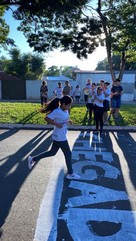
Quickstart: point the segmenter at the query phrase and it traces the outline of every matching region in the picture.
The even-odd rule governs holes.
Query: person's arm
[[[45,118],[45,122],[46,120],[47,122],[48,123],[55,126],[59,128],[62,128],[63,126],[63,124],[58,123],[53,120],[54,119],[50,119],[47,115]]]
[[[96,99],[99,103],[103,103],[104,99],[102,98],[101,100],[96,94],[95,97],[95,101]]]

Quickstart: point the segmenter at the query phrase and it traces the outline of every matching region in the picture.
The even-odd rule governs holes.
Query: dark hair
[[[107,85],[107,86],[111,84],[109,82],[105,82],[103,83]]]
[[[97,87],[97,91],[100,90],[102,90],[102,88],[103,87],[99,86]]]
[[[116,78],[115,82],[119,82],[122,81],[118,78]]]
[[[72,99],[69,95],[65,95],[67,96],[63,96],[60,100],[59,98],[55,98],[48,102],[46,104],[45,108],[41,110],[41,113],[46,113],[46,114],[50,113],[55,109],[56,109],[64,103],[66,105],[70,104],[72,103]]]
[[[42,85],[47,85],[47,82],[44,80],[43,80],[41,85],[44,86]]]

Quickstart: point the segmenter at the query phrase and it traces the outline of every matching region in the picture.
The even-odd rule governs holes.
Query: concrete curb
[[[53,128],[53,126],[51,125],[46,125],[30,124],[2,124],[1,122],[0,127],[0,129],[27,129],[25,130],[29,129],[33,130],[33,129],[37,130],[35,129],[39,130],[43,129],[48,130],[52,130]],[[103,130],[108,131],[115,131],[119,130],[128,131],[136,131],[136,126],[104,126]],[[90,131],[95,129],[95,126],[86,126],[72,125],[68,127],[68,130],[90,130]]]

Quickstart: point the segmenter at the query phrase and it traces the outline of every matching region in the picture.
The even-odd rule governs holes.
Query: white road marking
[[[88,241],[92,240],[95,241],[115,241],[119,240],[122,241],[129,241],[127,240],[135,241],[136,239],[136,213],[135,211],[131,212],[129,211],[115,210],[110,210],[104,209],[106,210],[98,209],[90,209],[70,208],[63,214],[64,215],[59,217],[59,219],[64,219],[67,224],[67,226],[73,240],[74,241]],[[111,235],[100,236],[93,232],[93,230],[92,226],[91,226],[91,221],[97,221],[100,227],[102,221],[118,224],[119,222],[121,225],[121,229],[113,234]],[[86,223],[90,223],[88,226]]]
[[[59,207],[60,203],[62,186],[63,186],[64,173],[65,165],[63,154],[59,151],[53,160],[53,164],[49,182],[41,205],[37,222],[37,224],[34,239],[36,241],[51,241],[56,240],[57,232],[57,220]],[[60,168],[61,165],[61,170]]]
[[[106,151],[106,148],[101,148],[102,142],[102,138],[91,134],[87,132],[84,132],[79,135],[76,143],[80,145],[82,144],[81,148],[77,146],[73,148],[72,157],[75,160],[79,160],[73,166],[74,170],[82,175],[81,177],[81,181],[71,181],[69,187],[75,189],[81,190],[81,195],[70,197],[65,205],[66,211],[58,216],[59,204],[60,206],[61,193],[63,184],[64,172],[60,167],[64,165],[64,157],[62,156],[62,162],[60,157],[56,156],[58,163],[54,162],[53,169],[47,190],[44,197],[40,210],[35,235],[35,241],[56,241],[57,235],[57,220],[60,219],[65,221],[68,229],[73,241],[114,241],[120,240],[127,241],[129,240],[134,241],[136,240],[136,211],[116,210],[114,203],[114,201],[123,200],[130,202],[128,196],[125,191],[113,190],[109,188],[98,185],[90,184],[82,182],[86,180],[94,180],[98,178],[98,167],[103,171],[99,173],[104,177],[116,180],[120,174],[120,172],[116,167],[112,166],[113,158],[112,153]],[[104,236],[98,235],[94,232],[92,224],[95,220],[100,226],[103,221],[119,225],[120,229],[119,230],[115,228],[114,233],[110,234],[111,229],[108,234]],[[113,208],[109,210],[107,209],[90,209],[82,208],[80,206],[103,203],[108,201],[113,203]],[[119,158],[123,166],[124,162],[127,169],[125,158],[119,148],[112,135],[113,148],[120,152]],[[86,160],[80,161],[80,154],[85,156]],[[86,136],[90,139],[88,141],[84,140],[80,141],[79,138],[85,138]]]
[[[71,182],[69,186],[71,188],[77,189],[81,191],[81,195],[79,196],[73,197],[68,199],[68,204],[67,202],[66,207],[77,207],[86,205],[91,204],[97,204],[107,202],[111,202],[121,200],[128,200],[128,195],[123,191],[118,191],[114,190],[104,187],[96,185],[80,182],[72,181]]]

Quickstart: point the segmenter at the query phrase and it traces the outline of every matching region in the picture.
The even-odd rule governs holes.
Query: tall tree
[[[10,44],[10,46],[15,46],[14,40],[13,40],[9,38],[8,37],[9,31],[9,27],[6,23],[4,19],[4,13],[6,8],[4,6],[0,6],[0,48],[5,48],[3,49],[7,50],[7,48]]]
[[[33,47],[35,51],[42,52],[46,52],[54,49],[60,47],[62,51],[70,50],[77,55],[78,58],[87,58],[88,54],[90,54],[100,45],[105,46],[107,51],[107,56],[112,78],[113,81],[115,77],[114,67],[112,61],[112,56],[114,51],[121,55],[121,60],[119,77],[122,78],[123,73],[126,61],[134,56],[136,52],[136,7],[135,0],[96,0],[95,2],[87,0],[55,0],[49,1],[39,0],[29,1],[19,0],[21,1],[14,0],[14,2],[9,0],[1,0],[3,5],[10,4],[16,4],[17,8],[13,13],[14,18],[21,21],[20,27],[18,29],[24,32],[30,47]]]
[[[119,71],[120,69],[121,56],[117,55],[113,55],[112,57],[112,61],[114,68],[114,70]],[[109,67],[108,60],[106,57],[105,59],[99,62],[98,63],[96,69],[97,70],[107,70],[105,71],[109,70]],[[125,70],[136,70],[136,62],[132,60],[132,61],[130,60],[128,61],[127,61],[125,66]]]
[[[50,66],[46,72],[46,75],[51,76],[58,76],[62,74],[63,75],[69,78],[72,78],[72,70],[76,67],[68,66],[59,66],[61,67],[55,66],[51,66],[51,68]]]

